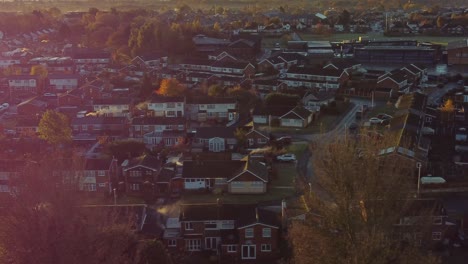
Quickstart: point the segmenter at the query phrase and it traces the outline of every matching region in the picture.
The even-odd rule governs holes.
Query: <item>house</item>
[[[301,100],[303,106],[310,111],[315,112],[319,112],[321,107],[324,106],[328,106],[330,102],[334,101],[335,97],[335,93],[331,92],[321,91],[317,91],[319,92],[306,92]]]
[[[166,117],[136,117],[131,120],[130,127],[130,131],[129,136],[135,138],[142,138],[146,134],[152,132],[175,131],[185,132],[186,128],[185,119],[181,117],[174,118]]]
[[[193,139],[193,147],[199,147],[210,152],[222,152],[230,150],[233,150],[237,143],[237,141],[234,135],[235,128],[231,127],[197,127]]]
[[[0,194],[4,193],[8,195],[15,190],[15,186],[14,181],[21,175],[26,164],[26,160],[8,159],[0,159]]]
[[[97,137],[102,136],[106,136],[115,139],[124,137],[128,137],[128,120],[126,117],[88,116],[77,118],[72,119],[71,123],[72,129],[73,137],[75,141],[82,140],[96,140]]]
[[[237,39],[227,45],[226,50],[229,54],[231,54],[236,58],[240,58],[248,60],[253,59],[256,57],[257,53],[256,43],[253,41],[246,39]]]
[[[252,83],[252,88],[256,90],[256,91],[259,95],[261,99],[264,99],[266,95],[267,95],[272,92],[279,92],[283,90],[287,89],[287,85],[284,83],[275,79],[268,80],[258,79],[254,79]]]
[[[146,145],[147,147],[151,149],[157,146],[161,146],[170,147],[180,145],[185,143],[185,141],[187,134],[185,131],[170,130],[166,130],[164,131],[154,131],[147,133],[143,135],[143,141]]]
[[[171,236],[165,232],[164,237],[167,237],[166,242],[167,245],[189,253],[199,251],[208,251],[217,252],[222,263],[237,263],[245,261],[269,261],[273,262],[279,255],[279,250],[280,222],[276,213],[267,210],[254,205],[246,204],[242,205],[230,204],[203,204],[191,205],[185,204],[180,206],[180,213],[178,219],[177,224],[172,225],[169,231],[176,235]]]
[[[97,116],[120,117],[130,117],[131,112],[133,104],[132,99],[128,98],[102,98],[100,99],[94,99],[92,102],[93,110]]]
[[[303,67],[299,67],[295,66],[288,69],[288,70],[284,75],[280,77],[280,80],[288,85],[288,87],[294,88],[301,87],[309,88],[326,89],[324,90],[333,89],[338,89],[349,79],[349,75],[347,71],[343,70],[331,69],[326,69]]]
[[[37,96],[35,96],[24,101],[17,105],[17,112],[19,115],[28,116],[33,116],[40,115],[41,113],[46,111],[48,104]]]
[[[220,76],[218,77],[231,76],[251,77],[256,73],[255,66],[248,62],[236,61],[225,60],[215,61],[215,62],[211,64],[211,72],[215,75]]]
[[[57,92],[66,91],[78,88],[80,83],[80,76],[76,74],[59,74],[55,73],[57,74],[49,74],[47,78],[48,80],[47,89],[50,91]]]
[[[177,97],[165,96],[153,95],[147,105],[148,112],[152,115],[156,117],[169,117],[173,118],[178,117],[185,117],[185,97]]]
[[[37,95],[41,87],[39,79],[35,76],[31,75],[12,75],[7,77],[8,81],[8,86],[11,98],[15,98],[28,96]]]
[[[325,69],[329,69],[344,70],[348,72],[350,72],[358,69],[361,67],[361,63],[358,62],[353,59],[347,58],[335,58],[331,60],[329,60],[331,61],[324,66],[322,67]]]
[[[246,140],[246,144],[248,148],[260,148],[265,146],[268,144],[270,137],[261,132],[257,130],[253,127],[252,129],[245,134]]]
[[[392,73],[381,76],[377,81],[376,88],[389,88],[392,90],[392,94],[393,96],[397,96],[409,92],[408,78],[406,73],[403,71],[398,71]]]
[[[79,180],[79,190],[89,192],[95,192],[100,193],[111,194],[112,190],[115,186],[113,184],[117,183],[118,164],[116,159],[86,159],[85,162],[82,176]]]
[[[443,203],[440,201],[432,199],[419,199],[413,201],[402,213],[402,217],[400,217],[399,222],[394,225],[397,233],[404,240],[411,240],[426,248],[434,248],[442,245],[443,241],[447,239],[449,240],[456,237],[458,228],[455,222],[448,217],[446,209],[443,207]]]
[[[410,64],[401,68],[401,70],[406,72],[407,75],[413,85],[418,85],[426,81],[427,81],[427,67],[417,64]]]
[[[189,119],[194,121],[203,122],[210,120],[214,120],[222,122],[237,120],[238,117],[237,100],[236,98],[222,97],[215,97],[203,96],[205,97],[198,96],[187,99],[187,114]]]
[[[468,65],[468,39],[464,39],[464,40],[455,41],[453,42],[449,42],[447,46],[447,53],[448,65]]]
[[[398,110],[397,114],[390,120],[389,129],[389,133],[395,137],[395,142],[380,151],[379,155],[392,155],[400,161],[408,163],[408,166],[415,167],[418,162],[422,165],[423,169],[427,164],[427,156],[430,145],[430,140],[423,135],[423,130],[426,114],[425,115],[427,100],[427,96],[423,94],[415,92],[416,93],[405,94],[400,97],[395,105]]]
[[[132,195],[143,195],[145,188],[149,188],[152,194],[155,190],[155,185],[156,180],[161,168],[161,162],[158,158],[151,155],[145,154],[145,155],[135,158],[129,160],[125,160],[122,164],[122,172],[125,183],[125,190],[127,194]],[[146,184],[149,187],[145,187]]]
[[[196,158],[192,161],[183,161],[182,177],[184,184],[184,190],[189,191],[212,190],[217,189],[227,191],[227,180],[235,171],[239,171],[245,163],[237,160],[226,160],[222,161],[216,160],[204,160],[201,158]]]
[[[165,164],[161,169],[158,175],[156,182],[156,194],[159,196],[179,196],[183,189],[183,182],[182,178],[180,174],[177,170],[177,166],[172,164]]]
[[[314,114],[310,111],[303,107],[299,106],[297,106],[285,114],[279,117],[280,122],[280,126],[285,127],[295,127],[304,128],[308,126],[314,119]]]
[[[71,90],[69,90],[63,93],[59,93],[57,96],[57,106],[59,107],[72,106],[78,107],[83,106],[84,102],[83,96],[83,91],[77,88]]]
[[[232,176],[227,179],[228,188],[228,192],[234,194],[262,194],[267,192],[267,184],[269,180],[268,170],[266,165],[259,162],[248,157],[241,169],[233,173]]]
[[[38,117],[31,116],[31,117],[22,118],[18,118],[16,122],[16,128],[15,126],[16,134],[17,136],[24,137],[36,137],[38,132],[39,122],[40,121]]]
[[[234,60],[234,61],[238,59],[237,58],[227,52],[228,51],[222,50],[217,50],[208,55],[208,59],[210,60],[214,60],[214,61],[227,59]]]
[[[85,65],[104,66],[110,63],[111,56],[109,52],[107,52],[99,50],[84,48],[73,49],[71,56],[76,65]]]

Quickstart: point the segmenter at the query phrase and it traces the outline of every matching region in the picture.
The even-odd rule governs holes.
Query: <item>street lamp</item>
[[[116,205],[117,201],[117,197],[116,188],[113,188],[114,201],[114,205]]]
[[[308,183],[309,187],[309,195],[312,196],[312,186],[311,182]]]
[[[420,194],[420,183],[421,173],[421,169],[422,165],[421,162],[417,162],[416,165],[416,166],[418,170],[418,175],[417,190],[417,198],[419,198]]]

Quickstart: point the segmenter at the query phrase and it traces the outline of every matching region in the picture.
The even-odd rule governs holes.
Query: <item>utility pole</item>
[[[117,197],[116,188],[113,188],[114,201],[114,205],[118,204],[117,203]]]
[[[421,173],[421,169],[422,165],[421,162],[417,162],[416,165],[416,166],[418,169],[418,176],[417,191],[417,198],[419,198],[420,194],[420,187]]]

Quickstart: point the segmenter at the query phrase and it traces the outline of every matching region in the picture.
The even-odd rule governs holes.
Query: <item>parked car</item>
[[[289,162],[296,161],[296,156],[293,154],[287,153],[289,154],[284,154],[276,157],[276,158],[278,161]]]
[[[277,143],[281,143],[283,145],[288,145],[292,143],[292,138],[289,136],[283,136],[285,137],[281,137],[277,139],[276,140]]]
[[[349,130],[353,131],[357,129],[358,128],[358,124],[354,122],[350,124],[348,128]]]
[[[369,119],[370,124],[373,125],[378,124],[382,124],[383,120],[379,118],[375,117],[373,117]]]
[[[393,118],[392,116],[387,114],[381,113],[376,116],[376,117],[383,120],[388,120]]]

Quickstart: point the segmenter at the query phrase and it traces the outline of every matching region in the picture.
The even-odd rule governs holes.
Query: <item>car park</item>
[[[296,156],[294,154],[288,153],[289,154],[285,154],[277,156],[276,158],[278,161],[289,162],[296,161]]]

